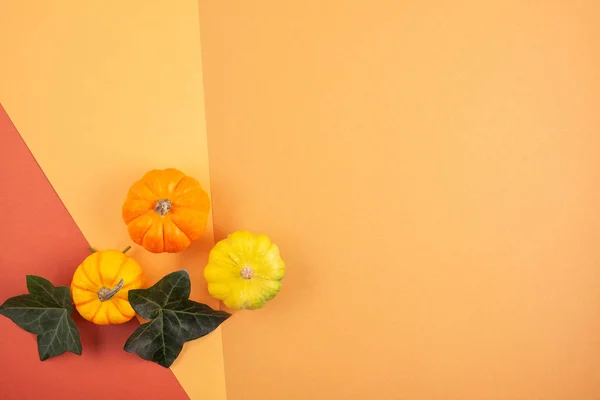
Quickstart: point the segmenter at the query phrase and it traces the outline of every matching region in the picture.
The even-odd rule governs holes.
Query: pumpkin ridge
[[[112,301],[112,298],[111,300],[112,302],[115,307],[118,311],[122,315],[125,317],[130,318],[131,316],[124,312],[123,311],[120,307],[119,304],[120,303],[116,301]],[[120,299],[123,301],[126,301],[124,300]],[[134,315],[135,317],[135,312]]]
[[[170,194],[172,196],[176,193],[179,187],[179,186],[187,176],[185,175],[182,176],[182,177],[177,183],[173,189]]]
[[[152,224],[150,224],[146,231],[142,235],[140,239],[140,241],[141,242],[137,243],[141,245],[144,241],[145,236],[146,236],[151,229],[152,228]],[[153,212],[152,210],[151,212]]]
[[[140,274],[136,275],[136,276],[133,280],[132,278],[132,282],[128,283],[129,284],[123,286],[121,289],[121,291],[137,282],[143,275],[141,272]]]
[[[79,286],[80,285],[73,284],[73,288],[74,287],[80,290],[87,291],[92,293],[96,293],[97,295],[97,291],[95,291]]]
[[[104,283],[100,267],[101,265],[102,257],[103,253],[102,252],[98,252],[98,255],[96,263],[96,267],[101,285],[102,287],[106,287],[105,283]]]
[[[82,264],[81,269],[83,273],[83,274],[91,284],[95,287],[97,287],[97,284],[92,280],[91,279],[85,270],[84,265],[83,266]]]
[[[173,198],[174,196],[174,200],[173,202],[174,204],[178,204],[180,203],[176,200],[179,198],[184,197],[191,191],[195,190],[197,188],[191,187],[192,188],[188,187],[189,188],[181,189],[178,193],[174,193]]]
[[[118,322],[113,322],[113,320],[111,318],[111,314],[110,305],[112,304],[116,310],[120,313],[120,312],[116,306],[112,301],[108,301],[106,307],[107,315],[107,319],[110,325],[111,324],[115,324]]]
[[[166,247],[165,230],[165,226],[164,221],[161,221],[162,240],[163,247],[163,251],[165,251]]]
[[[188,239],[191,242],[193,242],[188,233],[183,230],[172,218],[169,218],[169,219],[177,229],[183,233]],[[163,223],[163,227],[164,229],[164,225]]]
[[[128,225],[139,218],[140,218],[148,213],[148,212],[153,211],[153,207],[149,204],[149,207],[141,214],[131,219],[126,219],[125,217],[125,213],[126,212],[122,211],[123,221]],[[128,198],[125,203],[124,205],[125,207],[130,200],[138,201],[142,201],[150,203],[153,201],[155,202],[155,200],[142,199],[138,199]]]
[[[134,222],[138,219],[142,217],[147,215],[148,213],[155,212],[153,208],[149,208],[146,212],[125,223],[128,225]]]
[[[102,307],[102,302],[99,302],[98,308],[96,310],[93,315],[89,320],[93,322],[94,318],[95,318]]]
[[[210,197],[206,191],[201,187],[189,187],[184,189],[183,189],[178,193],[174,194],[173,198],[171,202],[173,206],[178,208],[187,209],[198,210],[198,207],[191,206],[181,205],[181,200],[190,195],[190,192],[198,191],[198,195],[208,198],[207,202],[210,209]]]
[[[121,271],[123,267],[129,260],[130,259],[126,256],[125,256],[123,261],[119,267],[115,275],[115,277],[113,281],[111,286],[114,287],[116,286],[115,281],[119,282],[116,280],[119,279],[119,274]]]
[[[98,300],[99,299],[90,299],[92,300],[88,300],[80,303],[75,303],[73,304],[77,307],[80,306],[85,305]]]
[[[144,180],[144,183],[151,193],[157,198],[161,198],[161,196],[157,195],[154,191],[150,186],[147,180]]]

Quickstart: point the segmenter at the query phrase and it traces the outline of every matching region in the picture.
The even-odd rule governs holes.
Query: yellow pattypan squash
[[[208,290],[211,296],[223,301],[226,306],[233,309],[257,309],[263,307],[265,303],[276,295],[281,288],[286,266],[280,256],[278,247],[269,240],[268,236],[255,234],[245,231],[239,231],[229,235],[226,239],[219,241],[210,252],[208,263],[203,273],[208,284]]]

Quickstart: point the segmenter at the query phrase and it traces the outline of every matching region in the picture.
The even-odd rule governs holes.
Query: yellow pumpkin
[[[267,236],[255,234],[245,231],[239,231],[229,235],[226,239],[219,241],[210,252],[208,263],[204,271],[204,275],[208,285],[208,292],[214,297],[222,301],[228,307],[234,309],[257,309],[262,307],[280,291],[285,271],[285,265],[280,255],[278,246],[272,243]]]
[[[71,293],[74,305],[81,316],[85,319],[99,325],[120,324],[127,322],[136,315],[128,300],[128,290],[141,288],[144,282],[144,277],[140,265],[132,258],[124,253],[130,248],[123,251],[111,250],[98,251],[94,252],[83,261],[75,271],[71,285]]]

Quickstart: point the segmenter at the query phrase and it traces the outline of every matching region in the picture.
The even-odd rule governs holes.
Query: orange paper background
[[[223,327],[227,391],[229,399],[552,400],[593,400],[600,397],[600,116],[600,1],[295,1],[259,0],[255,1],[200,1],[208,137],[217,239],[238,228],[268,232],[281,247],[289,268],[282,292],[262,311],[237,315]]]

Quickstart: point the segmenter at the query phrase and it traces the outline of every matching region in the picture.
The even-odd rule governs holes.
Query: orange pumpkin
[[[179,252],[185,249],[201,237],[205,230],[210,207],[210,202],[208,194],[197,180],[174,168],[169,168],[162,170],[152,170],[148,172],[130,188],[122,208],[122,217],[127,226],[129,235],[134,242],[153,253],[167,252],[172,253]]]

